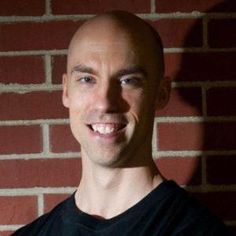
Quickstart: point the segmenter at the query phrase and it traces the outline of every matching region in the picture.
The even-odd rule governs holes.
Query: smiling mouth
[[[92,131],[103,135],[107,135],[114,134],[120,131],[126,127],[126,124],[116,123],[94,123],[96,124],[91,124],[87,126],[92,130]]]

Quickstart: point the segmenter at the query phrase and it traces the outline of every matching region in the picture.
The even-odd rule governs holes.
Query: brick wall
[[[173,178],[200,199],[236,233],[236,95],[236,1],[208,0],[119,0],[63,0],[0,0],[0,146],[0,235],[6,235],[52,208],[58,202],[70,194],[78,184],[81,170],[80,155],[80,148],[72,137],[68,125],[68,113],[61,103],[61,74],[65,71],[66,49],[70,38],[79,25],[94,14],[113,9],[124,9],[136,13],[154,25],[159,31],[164,41],[166,68],[166,74],[172,78],[173,89],[169,105],[156,115],[153,143],[153,154],[162,172],[169,178]]]

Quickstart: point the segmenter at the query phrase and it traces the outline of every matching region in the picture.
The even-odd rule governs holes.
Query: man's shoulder
[[[26,225],[19,229],[15,232],[11,235],[13,236],[17,236],[30,235],[36,235],[43,226],[48,220],[48,218],[52,216],[51,212],[46,214],[45,214],[41,216],[32,222]]]
[[[165,229],[164,231],[169,232],[165,235],[230,235],[226,227],[220,219],[211,212],[208,208],[193,197],[193,195],[177,185],[174,181],[169,181],[165,183],[165,193],[163,199],[161,208],[159,208],[157,204],[158,214],[162,214],[162,217],[159,215],[162,220],[162,224]]]
[[[46,228],[50,226],[52,222],[60,220],[63,210],[66,204],[72,197],[72,196],[68,198],[60,203],[49,212],[43,215],[36,219],[32,222],[26,225],[19,229],[14,233],[13,232],[12,236],[26,236],[31,235],[29,236],[35,235],[39,235],[42,229]]]

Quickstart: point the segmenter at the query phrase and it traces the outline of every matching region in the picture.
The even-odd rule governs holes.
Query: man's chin
[[[122,157],[120,152],[115,152],[114,150],[110,152],[98,152],[91,154],[91,152],[88,156],[88,159],[94,164],[98,166],[109,168],[112,168],[117,167],[124,157]]]
[[[112,155],[114,156],[108,156],[104,155],[102,156],[98,155],[100,156],[93,156],[93,158],[91,160],[93,163],[99,166],[104,167],[111,168],[116,166],[116,163],[120,162],[119,161],[119,157]]]

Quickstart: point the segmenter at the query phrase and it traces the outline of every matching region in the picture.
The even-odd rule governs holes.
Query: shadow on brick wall
[[[199,178],[199,169],[204,171],[202,179],[203,183],[207,186],[204,192],[193,194],[202,201],[217,215],[225,221],[236,221],[236,207],[234,202],[236,198],[236,194],[232,186],[236,184],[235,170],[236,166],[236,157],[235,153],[236,147],[236,89],[235,85],[236,75],[236,30],[236,18],[231,17],[236,11],[236,2],[232,0],[230,1],[225,1],[207,10],[206,15],[198,19],[188,33],[183,46],[188,48],[191,42],[196,42],[196,32],[202,24],[203,30],[203,45],[195,45],[181,54],[170,53],[167,57],[167,61],[177,63],[178,65],[173,65],[169,71],[173,80],[179,84],[176,89],[180,100],[193,108],[192,113],[188,115],[198,119],[195,124],[201,123],[200,127],[190,127],[186,132],[186,136],[192,139],[200,135],[201,141],[192,145],[193,149],[202,152],[201,157],[198,163],[199,167],[203,163],[204,167],[200,168],[196,167],[192,175],[187,184],[194,185],[196,178]],[[180,136],[178,136],[179,142],[189,141]],[[232,226],[232,230],[236,235],[236,227]],[[178,72],[174,70],[173,66],[179,68]],[[177,131],[179,135],[181,135],[181,131]],[[202,163],[201,158],[204,158]],[[192,92],[186,92],[187,90]]]
[[[206,173],[207,182],[211,184],[235,184],[234,170],[229,166],[224,163],[224,158],[225,154],[229,154],[236,150],[236,123],[234,118],[236,115],[236,89],[235,85],[236,75],[236,54],[235,50],[236,44],[236,35],[235,31],[236,25],[236,19],[230,19],[230,13],[236,13],[236,2],[232,0],[230,1],[225,1],[208,10],[207,13],[212,13],[208,16],[207,33],[203,37],[203,44],[199,47],[193,48],[193,50],[182,54],[180,66],[180,70],[175,74],[173,80],[183,85],[183,90],[179,89],[178,93],[184,101],[196,109],[196,114],[203,118],[202,127],[203,131],[202,135],[201,150],[206,154],[207,158],[206,162],[207,166]],[[186,38],[184,46],[189,44],[195,34],[196,30],[202,22],[202,18],[200,18],[191,29]],[[231,163],[235,168],[235,161],[229,160],[232,158],[236,159],[235,155],[230,155],[225,158],[227,163]],[[222,17],[217,17],[216,12],[222,12]],[[184,88],[192,90],[192,93],[186,93]],[[198,99],[202,96],[202,107]],[[194,91],[197,91],[198,95],[194,95]],[[219,175],[219,170],[223,173]],[[214,171],[213,165],[216,169]],[[215,161],[212,160],[214,157]]]

